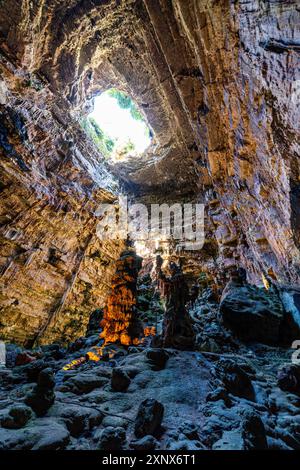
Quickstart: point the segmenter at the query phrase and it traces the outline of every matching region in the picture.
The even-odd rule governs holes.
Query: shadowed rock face
[[[127,1],[72,0],[64,4],[58,0],[34,0],[30,2],[9,0],[0,4],[0,68],[1,244],[0,259],[2,284],[0,330],[1,336],[21,343],[75,338],[85,332],[90,312],[105,305],[116,262],[124,246],[115,242],[101,242],[95,235],[97,219],[94,214],[99,203],[113,201],[120,191],[118,178],[140,200],[174,199],[206,201],[206,243],[202,252],[186,255],[185,270],[192,274],[201,270],[214,275],[235,265],[243,265],[248,271],[250,280],[257,281],[263,271],[272,270],[279,281],[299,282],[299,145],[298,141],[299,109],[299,9],[297,1],[260,1],[136,0]],[[153,144],[141,158],[112,165],[106,162],[82,131],[77,120],[91,109],[93,95],[116,85],[134,98],[153,132]]]
[[[284,314],[281,303],[276,294],[264,291],[253,286],[244,286],[229,288],[222,300],[220,306],[221,315],[224,323],[240,337],[245,340],[256,341],[267,344],[278,344],[283,335],[281,328],[283,321]]]

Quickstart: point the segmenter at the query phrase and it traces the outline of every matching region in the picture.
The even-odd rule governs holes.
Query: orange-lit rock
[[[120,258],[117,262],[117,267],[116,272],[112,279],[111,293],[107,300],[107,304],[104,310],[104,315],[101,324],[103,329],[101,336],[105,341],[106,344],[110,342],[117,342],[126,346],[138,344],[143,333],[141,321],[137,318],[136,303],[137,279],[138,273],[141,268],[142,262],[142,258],[137,255],[133,249],[129,248],[122,252]]]
[[[149,326],[144,328],[144,335],[145,337],[150,336],[155,336],[156,334],[156,327],[154,326]]]

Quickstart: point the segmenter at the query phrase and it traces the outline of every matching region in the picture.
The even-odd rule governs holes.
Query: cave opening
[[[217,450],[249,451],[262,450],[299,450],[300,446],[300,185],[298,80],[300,11],[296,1],[234,2],[167,0],[72,0],[65,2],[50,0],[0,0],[0,423],[0,455],[10,459],[16,449],[23,460],[31,450],[46,451],[47,461],[54,454],[61,460],[65,450],[109,464],[138,464],[147,455],[146,463],[197,463],[197,451],[215,455]]]
[[[152,138],[152,132],[138,106],[131,97],[122,91],[116,88],[110,88],[95,97],[93,110],[82,120],[82,125],[87,134],[90,136],[105,158],[115,162],[122,161],[134,157],[138,157],[144,153],[151,144]]]

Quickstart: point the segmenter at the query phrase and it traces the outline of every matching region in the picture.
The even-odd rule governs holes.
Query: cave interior
[[[300,154],[299,139],[300,105],[300,8],[298,0],[67,0],[0,0],[0,341],[0,450],[200,451],[205,450],[300,450],[300,296]],[[183,222],[173,214],[187,205],[200,208],[190,225],[204,231],[198,246],[184,242],[176,234]],[[134,209],[138,225],[127,223],[116,237],[116,222],[120,222],[123,204]],[[162,206],[172,208],[163,213],[151,237],[149,220],[140,216]],[[126,112],[136,127],[124,138]],[[104,107],[105,99],[115,100],[122,114]],[[117,125],[121,138],[103,128],[101,122]],[[170,232],[159,231],[168,215],[174,226]],[[104,207],[116,216],[108,219]]]

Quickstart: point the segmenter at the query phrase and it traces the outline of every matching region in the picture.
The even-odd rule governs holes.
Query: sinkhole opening
[[[144,153],[146,149],[150,146],[152,138],[152,133],[139,109],[130,96],[115,88],[111,88],[97,96],[94,101],[94,109],[87,117],[82,120],[82,125],[87,134],[90,136],[101,152],[105,157],[116,162],[128,159],[130,157],[136,157]]]

